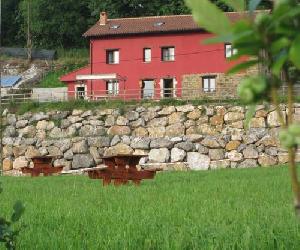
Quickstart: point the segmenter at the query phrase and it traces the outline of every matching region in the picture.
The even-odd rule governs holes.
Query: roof
[[[1,79],[0,84],[1,82],[1,87],[12,87],[21,80],[21,76],[2,76]]]
[[[91,68],[90,66],[86,66],[82,68],[80,68],[67,74],[60,77],[60,81],[65,82],[71,82],[76,81],[76,77],[77,75],[81,75],[90,74],[91,72]]]
[[[88,37],[96,37],[117,36],[139,34],[149,34],[165,32],[166,33],[196,32],[204,31],[194,20],[192,15],[174,15],[170,16],[160,16],[144,17],[130,18],[108,19],[107,24],[105,25],[100,25],[99,21],[83,34],[83,36]],[[234,22],[240,19],[249,12],[226,12],[227,16],[229,17],[232,22]]]

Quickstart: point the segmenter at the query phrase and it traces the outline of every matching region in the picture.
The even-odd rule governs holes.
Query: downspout
[[[90,61],[91,75],[93,74],[93,42],[91,39],[90,44]],[[91,94],[93,98],[93,80],[91,80]]]

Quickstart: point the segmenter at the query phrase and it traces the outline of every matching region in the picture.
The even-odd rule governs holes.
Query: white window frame
[[[225,49],[225,58],[231,58],[232,56],[237,54],[238,50],[234,48],[233,48],[232,44],[228,43],[225,43],[224,47]]]
[[[108,95],[110,95],[114,96],[119,95],[119,82],[116,80],[109,80],[107,81],[106,82],[106,91]]]
[[[86,99],[87,95],[87,86],[83,84],[76,84],[75,87],[75,95],[76,99]],[[80,91],[76,90],[79,88],[84,88],[84,91]]]
[[[119,64],[120,62],[120,53],[119,49],[108,49],[110,50],[106,50],[106,63],[109,64]],[[112,56],[112,60],[111,58]]]
[[[203,76],[202,79],[202,88],[203,92],[207,93],[216,92],[216,76]]]
[[[151,48],[144,48],[143,51],[143,62],[148,63],[150,63],[152,59],[152,52]]]
[[[161,60],[165,62],[171,61],[175,61],[175,47],[173,46],[165,46],[167,47],[162,47],[161,50]]]

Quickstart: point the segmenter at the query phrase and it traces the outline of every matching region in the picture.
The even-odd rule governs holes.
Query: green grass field
[[[26,210],[21,220],[26,226],[18,240],[18,249],[204,249],[299,249],[300,243],[300,226],[295,219],[291,202],[292,198],[288,172],[288,168],[257,168],[257,169],[213,171],[209,172],[159,173],[154,181],[146,181],[138,188],[132,185],[116,188],[112,186],[103,188],[98,180],[91,180],[83,176],[71,176],[43,178],[21,178],[1,177],[4,191],[1,195],[0,214],[9,217],[14,201],[21,199],[24,203]]]

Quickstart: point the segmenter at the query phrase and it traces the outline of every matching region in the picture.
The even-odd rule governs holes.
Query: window
[[[162,50],[162,61],[175,61],[175,47],[163,47]]]
[[[106,82],[106,90],[108,95],[118,95],[119,93],[119,82],[116,80],[110,80]]]
[[[144,48],[144,52],[143,59],[144,62],[151,62],[151,49],[149,48]]]
[[[110,29],[117,29],[121,26],[117,24],[118,25],[114,25],[110,26]]]
[[[145,99],[152,99],[154,97],[155,91],[155,82],[156,81],[148,79],[150,80],[143,80],[142,83],[142,98]]]
[[[168,98],[174,97],[174,79],[163,79],[163,97]]]
[[[85,86],[77,86],[75,87],[76,91],[76,99],[84,99],[86,95],[86,91]]]
[[[233,55],[237,54],[237,49],[234,49],[232,46],[232,44],[225,44],[225,57],[228,58],[232,57]]]
[[[160,27],[164,25],[166,23],[164,22],[156,22],[155,24],[154,22],[154,27]]]
[[[107,50],[106,53],[106,63],[109,64],[119,64],[119,50]]]
[[[202,87],[204,92],[215,92],[216,90],[216,77],[214,76],[206,76],[202,78]]]

